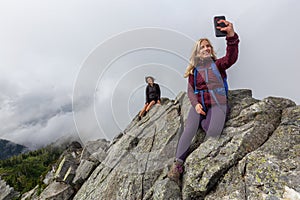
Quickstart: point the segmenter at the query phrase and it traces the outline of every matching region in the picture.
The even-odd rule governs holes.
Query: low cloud
[[[60,137],[71,134],[76,134],[72,112],[72,104],[71,99],[67,94],[66,90],[59,90],[46,88],[33,91],[23,94],[10,84],[9,88],[15,88],[16,95],[11,95],[4,90],[1,97],[0,120],[2,124],[0,128],[1,138],[7,139],[24,145],[34,149],[56,140]],[[2,84],[2,88],[6,87]]]

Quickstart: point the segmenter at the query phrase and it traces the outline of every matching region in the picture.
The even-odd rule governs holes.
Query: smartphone
[[[225,20],[226,20],[225,16],[215,16],[213,20],[214,20],[215,33],[216,37],[225,37],[227,34],[228,33],[224,31],[220,31],[217,27],[226,27],[225,23],[221,22],[223,23],[217,23],[218,21],[222,19]]]

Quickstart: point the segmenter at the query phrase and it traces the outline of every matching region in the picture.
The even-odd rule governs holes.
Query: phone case
[[[214,19],[214,23],[215,33],[216,37],[225,37],[227,34],[227,32],[221,31],[218,29],[216,28],[219,27],[226,27],[225,23],[222,23],[218,24],[217,22],[221,19],[226,20],[225,16],[215,16]]]

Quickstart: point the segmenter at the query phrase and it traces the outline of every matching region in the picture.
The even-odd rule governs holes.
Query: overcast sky
[[[186,58],[190,55],[193,41],[203,37],[210,38],[220,58],[225,52],[224,38],[214,38],[212,19],[214,15],[225,15],[233,24],[240,37],[240,52],[238,62],[228,70],[230,89],[247,88],[252,89],[254,98],[261,99],[268,96],[273,96],[289,98],[299,104],[300,100],[299,89],[295,86],[300,85],[298,57],[300,47],[298,13],[300,9],[300,2],[296,0],[270,0],[266,1],[256,0],[249,1],[229,0],[202,1],[196,0],[185,1],[169,0],[117,0],[86,1],[82,0],[30,0],[24,1],[9,0],[0,2],[0,138],[8,139],[35,148],[67,134],[76,134],[76,130],[72,110],[73,89],[76,94],[75,117],[79,136],[85,140],[101,137],[111,138],[123,130],[144,104],[145,75],[153,75],[162,88],[162,96],[172,98],[186,88],[186,80],[181,76],[186,66]],[[93,98],[85,96],[87,91],[92,91]],[[85,67],[89,72],[83,76]],[[143,43],[141,38],[146,39],[148,43]],[[106,65],[102,65],[105,59]],[[94,112],[92,117],[90,111]]]

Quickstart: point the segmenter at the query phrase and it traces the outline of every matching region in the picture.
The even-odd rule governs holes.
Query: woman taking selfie
[[[189,64],[183,77],[188,78],[188,86],[187,93],[192,106],[189,112],[184,130],[179,140],[176,152],[176,158],[168,174],[169,178],[179,183],[180,177],[184,171],[183,166],[186,159],[191,142],[200,126],[205,131],[207,136],[219,136],[223,129],[226,117],[229,111],[227,103],[227,94],[228,90],[226,78],[227,78],[226,70],[236,62],[238,57],[238,51],[239,37],[234,31],[232,22],[224,20],[219,20],[218,23],[224,23],[226,26],[222,28],[218,27],[219,30],[226,33],[226,42],[227,40],[226,54],[224,57],[217,59],[211,42],[205,38],[198,40],[195,45],[191,55]]]

